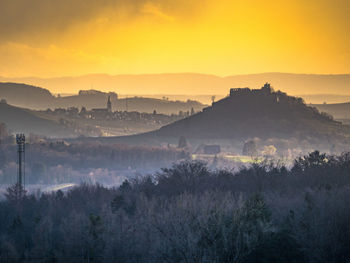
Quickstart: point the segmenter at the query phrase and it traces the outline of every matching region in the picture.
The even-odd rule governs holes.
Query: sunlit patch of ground
[[[43,193],[48,193],[55,192],[60,190],[62,191],[66,191],[71,189],[76,186],[77,186],[77,184],[71,183],[67,183],[63,184],[47,185],[42,185],[38,184],[28,185],[25,187],[28,194]],[[0,199],[3,198],[4,198],[4,193],[5,195],[7,188],[11,185],[0,185]]]
[[[217,155],[217,158],[221,158],[230,161],[234,162],[247,163],[245,164],[252,163],[260,163],[262,160],[258,158],[253,158],[249,156],[239,155],[221,154]],[[207,154],[192,154],[192,160],[202,160],[206,161],[213,160],[215,157],[215,155]]]

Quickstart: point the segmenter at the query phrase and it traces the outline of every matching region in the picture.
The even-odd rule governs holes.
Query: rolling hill
[[[12,106],[8,104],[4,103],[0,103],[0,123],[5,123],[7,128],[13,133],[20,133],[41,135],[43,136],[59,138],[77,136],[73,130],[63,125],[51,120],[39,117],[33,112],[29,110]]]
[[[119,110],[126,111],[124,110],[133,111],[152,113],[155,109],[157,113],[170,114],[176,114],[180,111],[186,112],[187,111],[191,111],[191,107],[197,112],[202,110],[206,106],[201,103],[197,101],[190,100],[184,101],[176,101],[161,99],[150,98],[138,97],[134,97],[130,98],[118,99],[116,107]]]
[[[111,96],[112,105],[113,110],[126,111],[124,110],[152,113],[155,109],[158,113],[169,114],[176,114],[180,111],[190,111],[192,107],[196,111],[200,111],[205,105],[195,101],[176,101],[161,99],[138,97],[119,99],[116,93],[112,92],[104,92],[93,90],[82,90],[76,95],[61,97],[56,97],[51,94],[49,90],[34,86],[24,84],[12,83],[0,83],[0,99],[5,99],[9,104],[21,107],[39,110],[59,108],[78,107],[78,108],[85,107],[88,109],[97,108],[102,108],[106,107],[107,97]]]
[[[47,108],[46,106],[55,104],[55,97],[51,94],[49,90],[34,86],[20,83],[14,83],[0,82],[0,99],[5,99],[9,104],[21,107],[35,109],[43,109]]]

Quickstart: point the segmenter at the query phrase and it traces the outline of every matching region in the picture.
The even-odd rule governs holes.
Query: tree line
[[[291,167],[287,168],[283,164],[267,162],[256,163],[236,171],[218,170],[210,170],[204,163],[183,161],[152,175],[125,181],[119,188],[108,188],[98,185],[83,184],[67,192],[39,193],[18,198],[9,189],[6,199],[0,202],[0,262],[335,262],[347,262],[350,258],[350,205],[348,201],[350,197],[350,153],[334,156],[323,154],[317,151],[296,159]]]

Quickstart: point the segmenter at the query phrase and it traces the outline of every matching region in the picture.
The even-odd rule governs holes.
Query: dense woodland
[[[0,262],[269,262],[348,262],[350,257],[350,187],[350,152],[336,157],[314,152],[307,156],[296,159],[292,167],[288,169],[282,165],[265,162],[252,165],[237,171],[209,170],[205,164],[198,162],[182,162],[147,177],[126,181],[118,188],[109,189],[99,185],[90,185],[84,184],[66,193],[60,191],[49,194],[28,195],[18,199],[13,188],[8,191],[6,199],[0,202]]]
[[[29,184],[52,184],[72,182],[73,183],[90,182],[98,182],[106,184],[113,184],[120,183],[120,176],[124,177],[130,175],[134,175],[140,171],[144,173],[153,172],[161,167],[166,167],[179,160],[189,158],[189,154],[183,150],[173,147],[130,146],[118,144],[108,144],[103,145],[98,143],[75,143],[69,144],[63,141],[54,142],[30,143],[26,144],[26,182]],[[12,137],[7,137],[0,144],[0,184],[8,184],[12,183],[16,180],[17,166],[17,150]]]

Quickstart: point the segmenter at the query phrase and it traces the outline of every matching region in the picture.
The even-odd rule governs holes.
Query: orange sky
[[[350,0],[242,0],[221,1],[195,0],[112,0],[108,1],[90,0],[61,0],[53,1],[31,0],[0,0],[0,76],[11,77],[32,76],[47,77],[101,73],[115,74],[132,73],[194,72],[216,74],[221,76],[239,74],[265,72],[320,73],[350,73]]]

